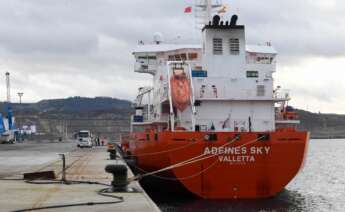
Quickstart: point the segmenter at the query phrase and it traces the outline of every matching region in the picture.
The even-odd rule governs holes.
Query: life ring
[[[183,112],[190,104],[190,98],[191,92],[190,81],[187,77],[185,73],[183,71],[179,73],[175,72],[174,73],[170,80],[171,86],[171,91],[173,106],[177,108],[179,111]]]

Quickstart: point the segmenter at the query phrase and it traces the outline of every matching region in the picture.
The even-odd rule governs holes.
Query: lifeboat
[[[173,106],[177,108],[179,111],[183,112],[190,104],[191,89],[190,85],[190,81],[187,76],[183,69],[175,69],[172,76],[171,77],[170,81],[171,89],[171,93]]]

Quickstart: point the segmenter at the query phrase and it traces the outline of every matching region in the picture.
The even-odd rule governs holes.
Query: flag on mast
[[[192,11],[192,6],[189,6],[184,9],[184,13],[191,13]]]
[[[223,12],[223,14],[227,12],[228,10],[228,6],[226,5],[222,5],[218,11],[218,14],[222,14]]]

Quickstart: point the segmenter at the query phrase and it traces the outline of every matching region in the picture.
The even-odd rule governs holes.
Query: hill
[[[81,97],[72,97],[64,99],[43,100],[37,103],[25,104],[12,104],[16,119],[17,125],[36,124],[39,131],[55,137],[67,134],[70,135],[77,130],[86,129],[91,129],[94,133],[116,139],[119,137],[120,133],[129,130],[129,118],[133,110],[129,101],[106,97],[87,98]],[[310,131],[313,138],[345,138],[345,115],[312,113],[304,110],[297,110],[301,121],[299,129]],[[0,111],[4,111],[5,106],[4,103],[0,103]]]
[[[345,138],[345,115],[334,114],[330,114],[312,113],[307,111],[299,110],[298,109],[298,113],[301,121],[301,125],[298,127],[301,129],[310,131],[313,138]]]
[[[116,139],[120,136],[121,132],[127,132],[129,128],[129,122],[131,112],[132,114],[131,103],[129,101],[105,97],[88,98],[80,97],[69,97],[71,98],[61,99],[43,100],[36,103],[16,104],[12,104],[12,106],[16,119],[17,126],[29,125],[33,124],[37,126],[37,130],[48,138],[65,137],[65,136],[72,137],[73,133],[79,130],[87,129],[92,131],[94,134],[112,139]],[[5,103],[0,103],[0,111],[4,112],[5,108]]]
[[[32,103],[20,104],[13,103],[12,106],[13,110],[22,113],[26,112],[37,113],[68,113],[66,114],[74,113],[81,114],[98,112],[109,111],[126,111],[130,110],[131,102],[124,100],[106,97],[87,98],[83,97],[71,97],[64,99],[59,99],[43,100],[36,103]],[[0,103],[1,111],[4,111],[4,103]]]

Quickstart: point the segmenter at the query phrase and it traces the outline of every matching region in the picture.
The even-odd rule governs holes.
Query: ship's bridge
[[[269,42],[264,45],[246,45],[246,58],[247,64],[259,64],[263,65],[276,64],[276,58],[277,52],[271,44]]]
[[[254,77],[259,74],[260,75],[267,79],[271,79],[272,78],[272,74],[276,71],[276,61],[277,51],[272,47],[270,43],[266,43],[265,45],[247,45],[246,48],[246,75],[250,77]]]
[[[192,45],[170,44],[164,44],[158,43],[160,44],[138,45],[133,54],[135,57],[136,62],[135,63],[135,72],[141,73],[145,73],[153,75],[156,75],[159,68],[159,66],[166,65],[165,62],[168,60],[179,60],[184,61],[189,59],[194,56],[192,54],[181,54],[169,55],[167,59],[164,53],[180,51],[186,50],[188,49],[198,51],[201,49],[200,45]]]

